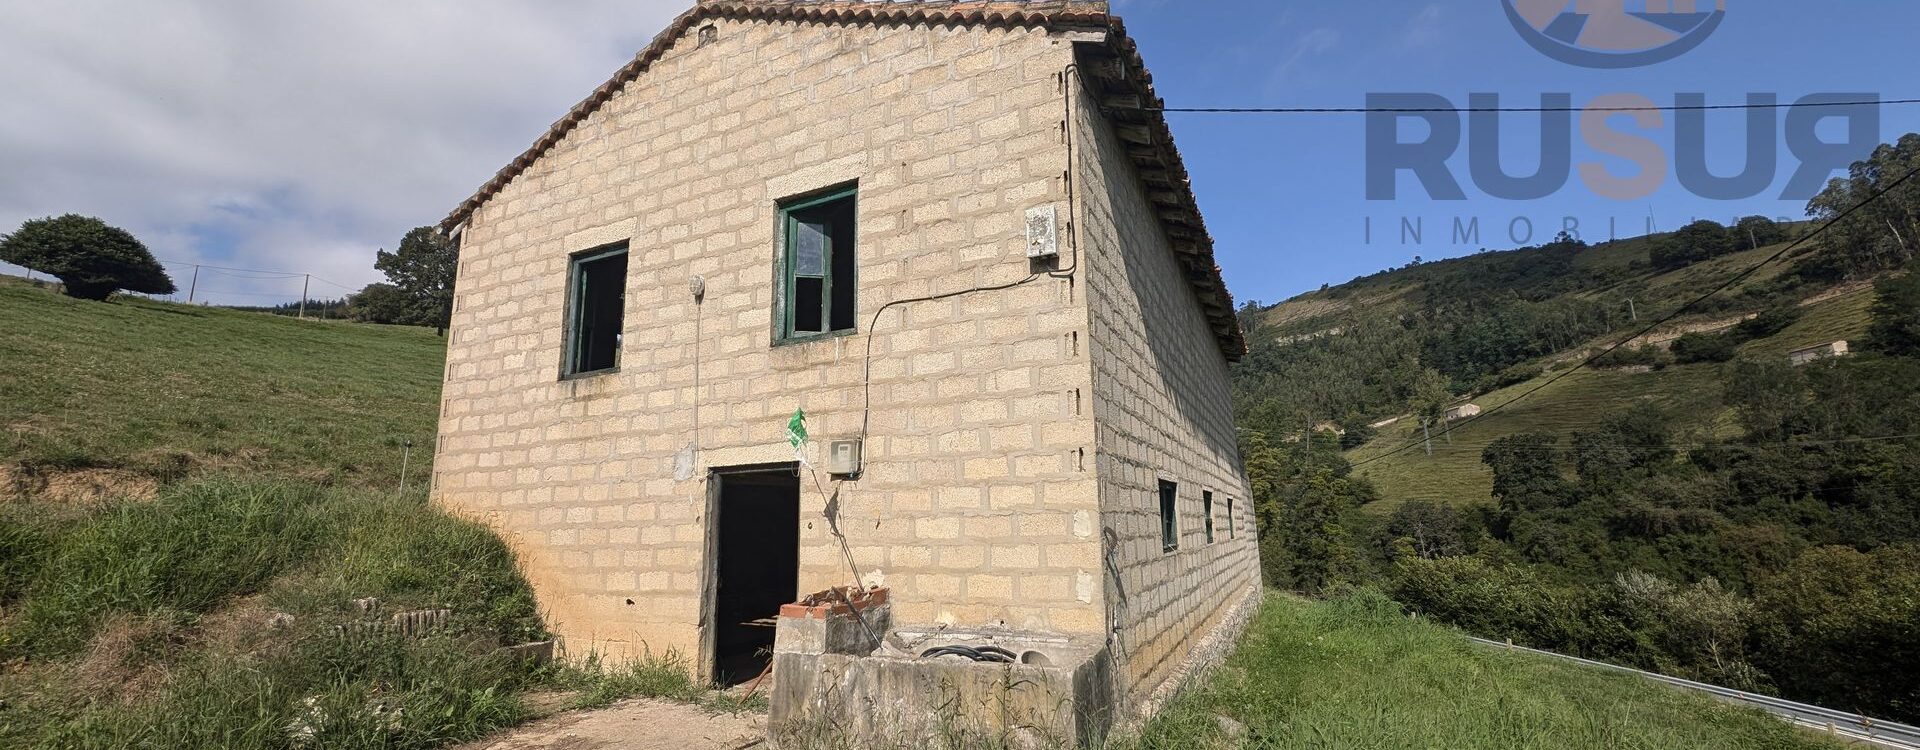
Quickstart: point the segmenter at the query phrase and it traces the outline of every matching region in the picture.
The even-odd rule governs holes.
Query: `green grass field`
[[[102,304],[70,299],[18,280],[0,280],[0,373],[0,466],[29,474],[90,469],[121,470],[165,481],[211,471],[247,471],[330,484],[375,487],[398,486],[404,441],[412,440],[415,477],[426,477],[436,426],[444,343],[431,330],[318,322],[129,298]]]
[[[1608,748],[1614,750],[1791,750],[1841,747],[1755,711],[1730,707],[1630,676],[1472,645],[1453,630],[1406,619],[1397,605],[1379,594],[1363,591],[1327,603],[1309,602],[1283,595],[1270,595],[1249,633],[1225,666],[1206,684],[1187,694],[1148,728],[1142,747],[1175,750],[1242,746],[1275,749],[1443,748],[1450,750]],[[1228,742],[1216,716],[1233,719],[1248,729],[1244,742]]]

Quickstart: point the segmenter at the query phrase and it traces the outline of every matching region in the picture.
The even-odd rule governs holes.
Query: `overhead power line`
[[[1854,206],[1834,217],[1767,258],[1735,275],[1714,289],[1686,303],[1633,335],[1623,339],[1591,357],[1502,403],[1483,411],[1481,415],[1459,425],[1451,425],[1430,437],[1445,437],[1466,424],[1475,423],[1514,404],[1576,372],[1586,368],[1629,343],[1649,334],[1684,314],[1689,310],[1739,283],[1768,265],[1784,257],[1807,242],[1820,236],[1836,225],[1871,205],[1920,175],[1920,168],[1916,168],[1875,192]],[[1397,455],[1422,445],[1422,441],[1412,441],[1387,453],[1353,464],[1356,469]]]
[[[1685,105],[1560,107],[1262,107],[1146,108],[1146,111],[1169,113],[1278,114],[1416,114],[1439,113],[1515,113],[1606,112],[1661,112],[1739,110],[1774,110],[1804,107],[1818,108],[1920,104],[1920,99],[1893,99],[1792,103],[1783,102],[1763,103]]]

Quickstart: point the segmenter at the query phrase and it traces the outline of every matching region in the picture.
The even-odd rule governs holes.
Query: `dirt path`
[[[462,746],[456,750],[737,750],[764,747],[765,717],[754,713],[713,713],[699,706],[658,701],[638,700],[620,703],[604,709],[563,714],[484,740]]]

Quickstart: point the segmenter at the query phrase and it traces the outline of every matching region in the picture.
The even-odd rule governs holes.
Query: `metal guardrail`
[[[1538,655],[1618,672],[1628,673],[1696,692],[1704,693],[1722,701],[1755,707],[1799,726],[1827,733],[1843,739],[1867,743],[1894,750],[1920,750],[1920,727],[1873,719],[1859,715],[1659,674],[1602,662],[1468,636],[1472,642],[1488,646]]]

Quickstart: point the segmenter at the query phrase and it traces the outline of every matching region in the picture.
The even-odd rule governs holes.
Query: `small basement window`
[[[784,254],[782,266],[782,315],[779,332],[779,340],[801,340],[855,331],[856,187],[850,186],[785,204],[781,209]]]
[[[1173,481],[1161,480],[1159,484],[1159,503],[1163,552],[1175,552],[1179,546],[1177,515],[1177,497],[1178,485]]]
[[[1215,526],[1213,496],[1212,491],[1203,491],[1202,497],[1203,511],[1205,519],[1204,526],[1206,543],[1211,544],[1215,542]]]
[[[624,321],[624,298],[627,278],[628,250],[624,244],[575,255],[571,260],[567,351],[564,373],[568,377],[612,371],[618,368]]]

